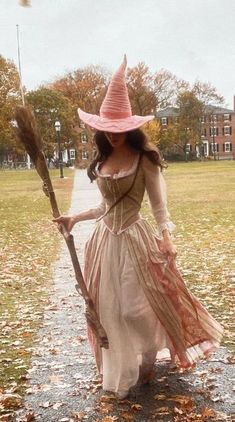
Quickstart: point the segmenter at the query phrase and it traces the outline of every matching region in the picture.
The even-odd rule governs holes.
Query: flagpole
[[[20,91],[21,95],[22,105],[25,106],[25,100],[23,87],[22,80],[21,63],[20,47],[19,32],[19,26],[20,25],[16,24],[17,38],[17,44],[18,62],[19,77],[20,85]],[[29,170],[31,166],[30,157],[27,153],[27,166]]]

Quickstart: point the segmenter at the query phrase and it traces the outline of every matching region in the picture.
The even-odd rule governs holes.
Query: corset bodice
[[[111,231],[118,234],[139,218],[139,213],[145,190],[144,175],[141,166],[139,166],[134,184],[130,192],[103,218],[105,223]],[[102,195],[106,210],[122,196],[131,186],[135,177],[136,169],[134,171],[122,177],[117,178],[106,176],[101,176],[97,178],[97,183]]]

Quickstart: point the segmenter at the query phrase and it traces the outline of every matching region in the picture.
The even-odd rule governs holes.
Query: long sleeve
[[[165,180],[158,165],[152,163],[145,155],[143,158],[143,165],[145,180],[146,191],[147,191],[150,202],[153,215],[157,223],[159,231],[162,234],[163,229],[167,229],[170,232],[174,231],[175,225],[170,219],[170,215],[167,208],[167,192]]]
[[[76,216],[75,214],[75,218],[77,222],[89,220],[94,219],[96,219],[103,215],[105,213],[106,207],[105,202],[103,196],[102,199],[100,203],[93,207],[87,210],[79,212]]]
[[[99,217],[105,213],[106,207],[104,199],[102,198],[101,202],[95,206],[95,207],[88,210],[87,212],[90,212],[91,217],[90,218],[98,219]]]

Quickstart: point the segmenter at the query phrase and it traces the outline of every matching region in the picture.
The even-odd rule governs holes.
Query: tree
[[[181,92],[178,96],[177,101],[177,105],[179,110],[178,129],[178,140],[184,152],[186,153],[186,145],[189,144],[192,146],[200,142],[201,138],[201,124],[200,119],[203,114],[204,106],[203,102],[197,98],[193,91],[188,91]]]
[[[98,66],[88,66],[83,69],[81,68],[67,74],[64,77],[57,80],[52,84],[51,88],[55,89],[61,93],[68,99],[73,107],[74,111],[77,117],[77,108],[79,107],[91,113],[98,114],[105,92],[107,88],[107,72],[102,68]]]
[[[201,138],[201,124],[200,119],[203,113],[204,105],[196,96],[192,90],[185,90],[178,94],[176,102],[178,113],[178,115],[175,120],[166,129],[162,128],[161,137],[159,146],[162,151],[172,155],[173,154],[184,156],[186,157],[187,148],[187,144],[189,144],[190,151],[193,150],[196,144],[200,144]]]
[[[12,122],[16,105],[20,103],[19,75],[16,67],[13,61],[7,59],[0,55],[0,151],[1,155],[8,151],[22,152],[23,150],[17,141],[11,122]]]
[[[176,101],[177,96],[181,91],[189,88],[189,83],[182,79],[178,79],[177,77],[167,70],[161,69],[153,75],[153,88],[157,101],[156,105],[157,109],[162,109],[174,104]]]
[[[158,146],[162,153],[164,153],[170,151],[174,149],[178,153],[180,149],[181,154],[182,152],[182,147],[178,146],[179,144],[179,138],[180,134],[178,122],[174,124],[170,124],[167,128],[168,129],[162,129],[161,127],[160,141]]]
[[[27,103],[30,104],[34,111],[38,126],[43,139],[43,146],[45,154],[48,158],[52,157],[56,148],[56,143],[55,122],[58,118],[61,124],[61,139],[62,145],[69,141],[74,141],[77,136],[74,130],[73,110],[71,105],[67,98],[66,98],[59,92],[42,86],[37,90],[27,93],[26,98]]]
[[[127,75],[127,82],[133,113],[141,115],[152,114],[158,110],[174,104],[179,93],[184,90],[189,88],[189,83],[183,80],[178,78],[169,71],[162,69],[152,74],[144,62],[140,62],[138,65],[132,68],[128,68]]]
[[[204,107],[211,104],[216,105],[220,105],[224,103],[224,97],[219,94],[214,86],[213,86],[208,82],[204,82],[196,81],[192,87],[192,92],[196,97],[197,99],[203,103]]]
[[[152,75],[147,67],[144,62],[140,62],[138,65],[132,68],[128,68],[127,73],[127,83],[129,95],[130,100],[133,114],[142,115],[154,114],[157,104],[157,100],[153,90],[153,83]]]
[[[175,120],[169,125],[167,129],[162,129],[160,148],[168,154],[173,155],[183,156],[187,159],[187,154],[194,150],[196,144],[200,144],[201,140],[201,121],[200,121],[204,108],[203,102],[198,99],[192,90],[186,90],[179,93],[177,97],[176,103],[178,111],[178,115]]]
[[[149,141],[155,145],[158,145],[160,141],[161,129],[160,123],[155,119],[151,121],[144,125],[143,130],[147,137]]]

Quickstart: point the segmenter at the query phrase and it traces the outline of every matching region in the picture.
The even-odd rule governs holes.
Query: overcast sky
[[[0,0],[0,54],[17,62],[16,23],[20,28],[22,71],[23,82],[27,89],[33,89],[44,82],[48,82],[68,71],[91,64],[99,64],[114,72],[123,58],[123,53],[127,53],[128,65],[133,66],[143,60],[153,72],[163,68],[190,82],[197,80],[210,81],[225,98],[227,107],[233,107],[233,96],[235,92],[235,0],[31,0],[32,7],[28,8],[21,7],[18,0]]]

